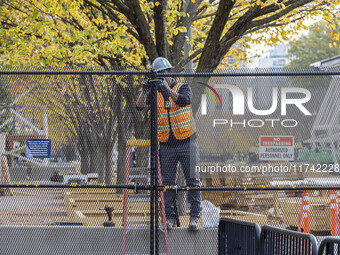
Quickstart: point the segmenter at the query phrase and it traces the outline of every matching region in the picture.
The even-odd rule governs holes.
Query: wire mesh
[[[175,254],[217,254],[217,227],[220,216],[274,226],[286,229],[306,231],[306,226],[315,235],[339,235],[338,202],[340,146],[339,73],[337,69],[314,70],[219,70],[214,73],[198,72],[183,72],[161,73],[155,78],[150,71],[128,68],[78,70],[26,69],[0,69],[1,186],[0,222],[2,234],[2,243],[9,243],[0,248],[1,254],[21,253],[16,246],[11,246],[10,238],[20,236],[27,231],[36,231],[36,240],[21,238],[20,242],[29,251],[28,242],[50,253],[65,253],[100,254],[109,248],[113,253],[138,254],[162,253]],[[156,178],[152,184],[150,148],[150,119],[148,87],[142,85],[145,80],[157,88],[159,160],[161,182]],[[47,233],[61,242],[68,241],[69,247],[59,248],[58,243],[45,247],[46,239],[40,238]],[[155,217],[150,202],[157,194],[160,203]],[[145,107],[136,107],[137,101],[145,91]],[[155,220],[157,231],[150,230],[151,219]],[[169,81],[168,85],[175,93],[167,90],[164,81]],[[168,224],[164,231],[165,218]],[[158,240],[153,248],[153,239]]]

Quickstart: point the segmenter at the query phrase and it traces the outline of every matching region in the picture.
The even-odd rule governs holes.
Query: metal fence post
[[[154,150],[155,163],[154,176],[155,180],[154,181],[154,200],[155,206],[154,204],[155,210],[154,216],[155,218],[155,237],[154,235],[155,241],[155,255],[159,255],[159,200],[159,196],[158,191],[159,187],[158,178],[159,180],[158,171],[158,165],[159,161],[158,159],[159,155],[158,150],[158,131],[157,120],[158,122],[157,116],[158,118],[157,111],[157,100],[158,82],[156,82],[155,87],[155,102],[156,108],[155,106],[154,121],[155,122],[154,127],[153,142],[152,146],[154,146],[153,150]]]
[[[150,203],[150,255],[154,255],[156,250],[156,254],[158,254],[158,208],[157,204],[158,200],[158,194],[156,189],[155,191],[155,184],[158,190],[158,177],[157,173],[158,167],[157,148],[158,146],[157,126],[157,90],[158,82],[152,82],[151,87],[150,97],[151,117],[151,123],[150,148],[151,176],[151,180]],[[155,73],[150,74],[153,80],[155,77]]]

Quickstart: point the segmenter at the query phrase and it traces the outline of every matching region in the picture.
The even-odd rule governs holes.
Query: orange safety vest
[[[179,107],[173,100],[170,95],[169,100],[172,104],[171,109],[166,109],[164,105],[164,99],[161,93],[159,92],[157,93],[157,97],[158,129],[158,137],[160,142],[164,142],[168,141],[170,132],[170,126],[171,124],[171,129],[173,132],[176,139],[181,140],[188,138],[196,132],[196,127],[192,112],[190,104],[184,107]],[[177,92],[179,91],[182,84],[177,83],[172,89]],[[170,125],[169,124],[169,117],[170,119]]]

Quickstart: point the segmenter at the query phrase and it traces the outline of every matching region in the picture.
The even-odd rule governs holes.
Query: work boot
[[[188,230],[191,231],[197,231],[199,227],[199,218],[195,217],[190,217],[190,220]]]
[[[170,218],[166,220],[167,231],[168,230],[170,230],[174,228],[175,226],[175,219],[172,219]]]

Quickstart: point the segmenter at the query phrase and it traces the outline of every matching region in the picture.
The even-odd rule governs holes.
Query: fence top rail
[[[158,188],[163,190],[164,191],[171,189],[175,190],[176,192],[183,191],[193,190],[208,191],[262,191],[260,190],[267,191],[274,191],[295,190],[340,190],[340,186],[330,186],[332,185],[324,186],[286,186],[281,185],[275,186],[264,186],[264,185],[256,187],[248,186],[225,187],[200,187],[196,186],[192,187],[182,186],[163,186],[159,185]]]
[[[85,189],[89,188],[93,189],[98,188],[107,188],[126,189],[135,190],[136,192],[139,190],[150,190],[154,188],[150,185],[118,185],[120,184],[112,185],[104,185],[98,184],[100,185],[92,184],[79,184],[75,183],[67,184],[41,184],[35,183],[37,184],[31,183],[14,183],[10,184],[0,184],[0,188],[76,188]]]
[[[192,187],[186,186],[168,186],[154,185],[156,186],[148,185],[122,185],[118,184],[112,185],[104,185],[79,184],[75,183],[67,184],[43,184],[29,183],[25,183],[17,182],[19,183],[0,184],[0,188],[70,188],[68,187],[75,188],[123,188],[139,190],[148,189],[148,190],[157,188],[159,190],[164,192],[167,190],[172,189],[176,191],[176,192],[193,190],[206,191],[261,191],[273,191],[296,190],[340,190],[340,186],[302,186],[284,187],[279,186],[275,187],[273,186],[249,187],[244,186],[230,187],[200,187],[196,186]]]
[[[264,233],[267,232],[272,232],[284,235],[286,235],[303,239],[307,239],[311,240],[312,244],[313,247],[314,243],[316,248],[316,239],[314,235],[290,230],[280,228],[267,225],[264,225],[261,229],[261,241],[264,237]]]
[[[224,224],[231,223],[241,225],[243,226],[254,227],[255,231],[259,233],[260,235],[260,228],[258,224],[257,223],[245,221],[233,219],[232,218],[228,218],[222,217],[224,218],[220,218],[220,224]]]
[[[328,244],[340,244],[340,238],[330,237],[328,237],[326,238],[321,241],[319,249],[321,250]]]
[[[271,70],[259,69],[237,70],[224,71],[208,72],[203,72],[199,71],[195,72],[176,72],[164,74],[156,74],[151,71],[129,70],[32,70],[28,69],[24,70],[18,70],[2,69],[0,71],[0,75],[143,75],[150,76],[154,74],[160,77],[166,76],[177,77],[244,77],[279,76],[340,76],[340,71],[334,70],[329,71],[323,70],[313,71],[315,70],[301,71],[283,71]]]

